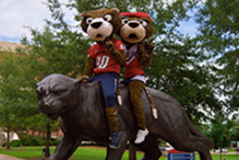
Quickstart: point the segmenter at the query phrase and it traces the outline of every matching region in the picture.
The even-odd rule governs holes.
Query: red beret
[[[142,18],[146,18],[150,20],[152,23],[153,21],[153,19],[149,17],[150,16],[146,13],[144,12],[140,12],[136,11],[138,12],[123,12],[118,15],[120,16],[135,17]]]
[[[135,13],[131,12],[123,12],[119,14],[119,16],[123,16],[134,17],[145,18],[149,18],[148,14],[144,12],[133,12]]]

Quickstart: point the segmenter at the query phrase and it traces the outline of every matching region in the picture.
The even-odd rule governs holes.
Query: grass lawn
[[[31,160],[41,160],[42,152],[43,147],[22,147],[22,149],[18,148],[13,148],[10,150],[5,150],[5,148],[0,148],[0,154],[11,155],[9,156],[17,157],[22,159]],[[84,147],[80,146],[75,152],[70,159],[73,160],[104,160],[106,155],[106,149],[102,148],[88,147]],[[230,155],[226,155],[226,160],[238,160],[239,158],[239,154],[235,154],[237,153]],[[129,155],[127,151],[123,154],[122,160],[127,160],[129,159]],[[218,154],[212,154],[213,160],[218,160],[220,159],[220,155]],[[138,160],[142,158],[143,154],[141,153],[137,153],[137,158]],[[56,147],[52,147],[51,150],[51,154],[54,152],[55,148]],[[167,157],[161,157],[160,160],[167,160]],[[200,160],[200,159],[197,153],[196,156],[196,160]],[[222,155],[222,160],[224,160],[224,155]]]

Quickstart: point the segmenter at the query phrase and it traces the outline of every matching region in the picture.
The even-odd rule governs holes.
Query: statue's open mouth
[[[63,106],[61,111],[57,113],[47,113],[47,118],[48,116],[51,120],[55,120],[62,114],[66,111],[66,107],[64,106]]]
[[[48,117],[52,120],[56,120],[59,116],[61,114],[47,114],[47,118]]]

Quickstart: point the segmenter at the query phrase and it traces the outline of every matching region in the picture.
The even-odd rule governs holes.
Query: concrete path
[[[14,158],[16,157],[11,157],[6,155],[0,154],[0,160],[22,160],[24,159]]]

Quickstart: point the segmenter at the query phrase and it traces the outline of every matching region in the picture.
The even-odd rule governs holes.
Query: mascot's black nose
[[[129,25],[130,27],[135,28],[139,26],[139,23],[134,22],[130,22]]]
[[[100,27],[102,23],[103,22],[94,22],[96,23],[92,23],[91,26],[96,29]]]

